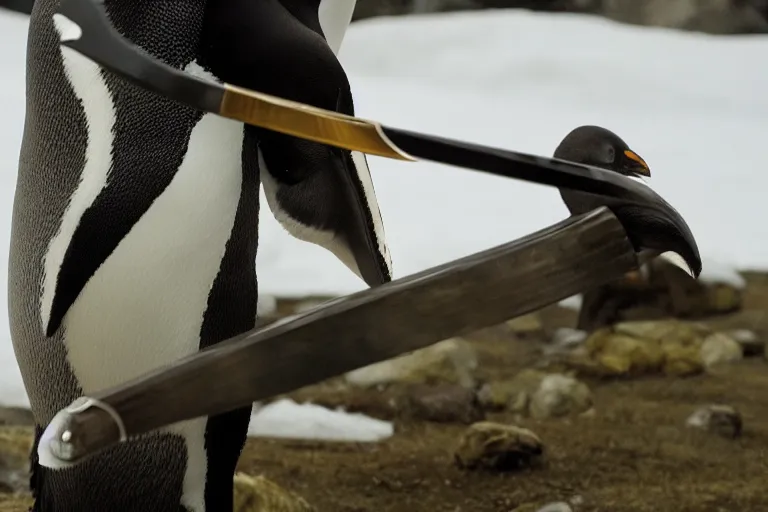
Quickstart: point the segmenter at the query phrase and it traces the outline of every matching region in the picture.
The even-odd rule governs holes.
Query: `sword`
[[[676,210],[648,187],[627,177],[599,168],[563,160],[486,146],[390,127],[379,122],[346,115],[225,83],[219,83],[197,77],[168,65],[151,56],[122,36],[109,21],[102,0],[62,0],[54,20],[60,32],[61,44],[75,51],[125,80],[186,106],[270,130],[341,148],[393,159],[409,161],[424,160],[560,188],[564,188],[622,199],[626,203],[637,203],[655,209],[661,208],[687,229],[685,223]]]

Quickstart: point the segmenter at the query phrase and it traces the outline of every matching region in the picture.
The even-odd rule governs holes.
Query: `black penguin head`
[[[573,215],[583,214],[603,206],[608,207],[622,224],[637,253],[648,251],[661,255],[694,277],[698,277],[703,267],[696,242],[688,226],[679,214],[664,199],[648,188],[643,195],[646,205],[630,202],[620,197],[611,197],[560,188],[561,197]],[[582,126],[571,131],[559,145],[553,157],[602,168],[632,177],[640,175],[651,177],[648,165],[618,136],[605,128],[594,126]]]
[[[597,126],[581,126],[571,131],[563,140],[555,151],[553,157],[594,166],[614,171],[627,176],[643,176],[650,177],[650,169],[646,162],[635,152],[616,134],[604,128]]]

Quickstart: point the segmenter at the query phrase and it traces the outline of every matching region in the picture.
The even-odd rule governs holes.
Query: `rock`
[[[713,333],[705,326],[694,323],[668,319],[656,321],[621,322],[610,328],[602,328],[592,333],[581,347],[576,348],[565,361],[566,365],[576,370],[578,374],[602,377],[633,377],[663,373],[668,375],[679,376],[695,375],[702,372],[704,368],[701,349],[705,338]]]
[[[664,352],[659,342],[641,339],[608,330],[599,330],[589,337],[585,344],[594,361],[598,362],[598,367],[606,374],[611,376],[632,375],[642,375],[659,372],[664,360]]]
[[[636,338],[645,339],[661,342],[673,342],[685,346],[700,343],[704,334],[709,333],[705,327],[695,324],[674,319],[665,319],[663,320],[641,321],[624,322],[616,324],[613,329],[616,332],[629,335]]]
[[[670,344],[664,347],[665,357],[662,369],[664,374],[670,376],[685,377],[699,374],[704,371],[704,366],[699,347],[695,346],[686,346],[675,344]]]
[[[469,470],[480,469],[503,471],[518,469],[530,465],[539,459],[543,454],[544,448],[542,443],[536,434],[527,429],[511,425],[505,425],[489,422],[480,422],[472,425],[465,431],[455,452],[454,459],[458,467]]]
[[[368,387],[389,384],[396,382],[407,383],[454,383],[469,388],[474,385],[474,372],[477,367],[477,359],[474,349],[467,341],[460,338],[451,338],[402,356],[370,365],[345,374],[345,380],[350,384],[361,387]]]
[[[588,333],[582,330],[567,328],[559,328],[555,330],[552,339],[552,344],[560,347],[569,348],[574,348],[581,345],[588,337]]]
[[[526,414],[531,395],[536,391],[547,374],[536,370],[527,369],[521,371],[512,379],[508,381],[494,381],[483,385],[478,392],[478,399],[483,407],[490,410],[506,410]]]
[[[735,330],[726,331],[725,334],[737,342],[741,345],[744,357],[751,357],[759,355],[763,353],[765,349],[765,343],[754,331],[747,329],[733,329]]]
[[[727,438],[737,438],[741,436],[743,426],[741,414],[735,408],[725,405],[710,405],[697,410],[687,419],[686,424],[688,427],[706,430]]]
[[[550,342],[544,346],[542,350],[545,355],[550,356],[561,356],[567,354],[582,345],[588,337],[588,333],[582,330],[564,327],[555,330],[552,335]]]
[[[301,497],[283,488],[261,476],[252,477],[243,473],[236,473],[234,477],[234,512],[316,512],[315,508],[311,506]]]
[[[401,398],[403,414],[409,417],[435,422],[450,423],[461,423],[468,424],[483,420],[485,416],[475,391],[456,385],[444,384],[435,386],[420,385],[413,386],[405,396]]]
[[[715,285],[707,288],[707,310],[711,313],[726,313],[735,311],[740,309],[742,304],[742,296],[741,291],[726,285]]]
[[[516,334],[521,337],[527,337],[533,335],[540,334],[543,330],[543,325],[539,316],[535,313],[531,313],[517,317],[506,322],[507,327],[511,329]]]
[[[583,413],[591,408],[593,404],[591,392],[585,384],[571,377],[557,374],[553,374],[545,377],[536,391],[531,398],[529,408],[531,416],[538,419],[567,416],[567,415]]]
[[[537,510],[537,512],[573,512],[571,505],[565,502],[557,502],[548,504]]]
[[[725,334],[721,333],[712,333],[704,341],[700,349],[701,357],[705,367],[710,368],[716,365],[738,361],[743,358],[743,350],[740,344]]]

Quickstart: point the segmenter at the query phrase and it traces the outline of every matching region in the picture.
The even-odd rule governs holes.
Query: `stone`
[[[347,383],[360,387],[371,387],[396,383],[448,383],[459,384],[468,388],[473,387],[475,381],[474,372],[477,367],[477,357],[474,349],[467,341],[460,338],[450,338],[425,348],[395,358],[380,362],[348,372],[344,377]]]
[[[301,497],[291,492],[286,490],[262,476],[250,476],[239,472],[234,475],[234,512],[316,512],[315,508],[311,506]]]
[[[664,374],[670,376],[685,377],[700,374],[704,371],[704,365],[701,357],[700,348],[696,346],[686,346],[675,344],[667,344],[664,349],[665,357],[662,369]]]
[[[537,512],[573,512],[571,505],[565,502],[554,502],[556,503],[551,503],[544,506],[538,509]]]
[[[588,336],[587,332],[582,330],[563,327],[565,328],[559,328],[554,331],[551,342],[555,346],[566,348],[574,348],[579,346],[585,342]]]
[[[551,337],[550,342],[546,344],[542,347],[542,351],[545,356],[553,356],[555,357],[567,355],[582,346],[588,337],[588,333],[584,330],[562,327],[554,330]]]
[[[701,357],[705,367],[710,368],[722,364],[731,363],[743,359],[743,350],[741,345],[730,337],[723,333],[712,333],[704,341],[701,347]]]
[[[601,330],[594,333],[586,342],[587,348],[601,368],[608,375],[620,376],[625,375],[643,375],[657,372],[664,362],[664,353],[659,343],[651,340],[645,340],[606,330]]]
[[[522,468],[531,465],[540,459],[544,452],[544,447],[538,436],[530,430],[516,426],[489,422],[479,422],[470,426],[462,436],[454,455],[454,461],[459,468],[467,470],[479,470],[508,471]]]
[[[523,337],[539,334],[543,331],[543,325],[541,320],[536,313],[531,313],[517,317],[506,322],[506,326],[512,330],[516,334]]]
[[[436,386],[422,385],[416,385],[410,388],[401,401],[401,409],[404,415],[412,418],[441,423],[457,423],[470,424],[484,419],[485,415],[476,393],[472,390],[456,385],[445,384]]]
[[[705,327],[695,324],[674,319],[664,319],[660,320],[640,321],[623,322],[616,324],[613,329],[616,332],[628,335],[636,338],[647,339],[660,342],[674,342],[683,345],[688,345],[695,344],[701,341],[703,335],[709,331]]]
[[[481,404],[485,409],[497,411],[504,410],[521,413],[526,413],[531,395],[536,391],[547,374],[536,370],[524,369],[509,381],[495,381],[484,384],[478,391],[478,398]]]
[[[734,439],[740,437],[742,433],[743,425],[742,417],[739,411],[728,405],[715,404],[698,409],[687,419],[686,424],[688,427],[700,429],[712,432],[723,437]]]
[[[763,353],[765,349],[765,341],[757,335],[754,331],[747,329],[734,329],[725,332],[725,334],[741,345],[744,357],[752,357],[757,356]]]
[[[557,374],[545,376],[536,392],[531,396],[529,410],[533,418],[540,419],[565,416],[583,413],[592,408],[593,400],[589,388],[583,383],[571,377]]]
[[[605,327],[595,331],[588,336],[585,342],[570,350],[567,356],[562,358],[562,363],[568,368],[575,370],[577,374],[598,377],[636,377],[661,373],[673,376],[685,376],[698,374],[705,370],[701,350],[704,340],[710,337],[721,339],[710,328],[703,324],[672,319],[663,319],[652,321],[642,321],[620,322],[611,327]],[[718,345],[711,341],[712,347]]]

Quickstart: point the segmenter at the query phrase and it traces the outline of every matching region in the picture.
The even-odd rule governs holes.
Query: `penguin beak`
[[[371,288],[392,280],[391,261],[385,238],[383,224],[365,155],[361,153],[333,148],[313,142],[271,133],[261,137],[259,152],[260,175],[269,207],[278,222],[295,238],[318,245],[328,250]],[[286,174],[276,173],[277,169],[288,169]]]
[[[624,155],[626,158],[626,168],[629,175],[643,176],[651,178],[650,168],[643,158],[641,158],[638,154],[631,150],[625,150]]]

